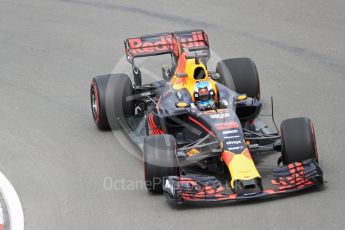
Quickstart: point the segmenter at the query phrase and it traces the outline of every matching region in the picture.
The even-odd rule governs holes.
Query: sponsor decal
[[[130,49],[132,49],[132,53],[135,54],[140,53],[144,53],[158,51],[168,51],[169,49],[169,44],[171,44],[172,43],[171,38],[167,37],[160,37],[160,38],[158,41],[154,42],[143,42],[141,38],[133,38],[128,40]]]
[[[205,46],[204,40],[203,36],[201,32],[192,32],[192,37],[190,38],[181,38],[180,41],[184,49],[185,48],[192,48],[194,47]]]
[[[140,37],[138,38],[132,38],[128,39],[128,45],[134,55],[139,54],[149,53],[156,52],[168,52],[171,48],[172,45],[173,50],[176,45],[176,41],[173,41],[173,37],[174,36],[170,35],[163,36],[165,35],[156,38],[154,37],[150,38],[150,41],[143,41]],[[203,47],[207,44],[205,44],[203,36],[201,32],[192,32],[191,37],[183,37],[179,39],[179,41],[183,48],[188,48]]]
[[[225,143],[228,145],[237,145],[243,143],[242,141],[238,140],[236,141],[229,141]]]
[[[238,146],[234,147],[230,147],[226,148],[230,151],[235,150],[240,150],[244,149],[244,146]]]
[[[223,113],[224,111],[224,113],[228,112],[228,109],[218,109],[217,112],[214,110],[210,110],[202,112],[206,115],[213,114],[214,114],[218,112],[219,113]]]
[[[230,134],[237,134],[239,131],[236,129],[232,130],[223,131],[224,136],[225,135]]]
[[[221,113],[217,114],[212,114],[211,113],[210,118],[215,119],[223,119],[227,117],[230,117],[230,114],[228,113]]]
[[[225,122],[227,123],[215,124],[215,126],[217,130],[232,129],[239,128],[239,124],[236,122]]]
[[[240,138],[240,136],[239,135],[235,135],[233,136],[225,136],[224,139],[231,139]]]

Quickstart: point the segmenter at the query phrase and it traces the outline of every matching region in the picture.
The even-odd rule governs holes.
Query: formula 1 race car
[[[275,124],[275,131],[267,126],[260,115],[262,104],[260,100],[260,83],[256,66],[250,58],[236,58],[223,60],[217,63],[216,71],[207,70],[207,62],[210,57],[208,34],[201,30],[156,34],[126,39],[124,43],[126,56],[133,69],[134,85],[126,74],[114,74],[98,76],[91,81],[91,109],[96,125],[102,130],[122,128],[136,145],[143,150],[143,156],[146,187],[151,193],[164,193],[169,200],[177,204],[192,202],[210,202],[253,199],[286,193],[323,185],[323,174],[318,164],[318,157],[313,124],[308,118],[301,117],[284,120],[281,124],[279,132]],[[171,66],[162,66],[162,80],[142,85],[141,72],[135,62],[136,58],[163,54],[171,54]],[[280,152],[277,168],[273,170],[268,182],[260,173],[256,166],[259,157],[270,152]],[[272,120],[274,124],[273,105],[272,100]]]

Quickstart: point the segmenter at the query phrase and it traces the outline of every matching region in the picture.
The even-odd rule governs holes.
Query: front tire
[[[294,162],[301,162],[308,159],[312,158],[318,161],[316,142],[314,130],[313,125],[310,119],[302,117],[284,120],[281,124],[281,132],[282,146],[281,150],[282,154],[282,159],[284,166]]]
[[[217,63],[216,70],[219,74],[220,78],[219,82],[227,87],[232,90],[240,94],[245,94],[249,97],[255,98],[259,100],[260,98],[260,85],[258,72],[254,61],[249,58],[235,58],[231,59],[226,59],[221,61]]]
[[[95,77],[92,81],[90,90],[91,108],[93,117],[96,124],[99,129],[102,130],[118,129],[119,127],[117,120],[118,117],[126,115],[130,115],[134,113],[133,103],[127,100],[129,96],[133,95],[133,87],[128,75],[124,74],[109,74]]]
[[[176,155],[176,139],[171,135],[162,134],[164,135],[159,135],[147,136],[144,141],[144,152],[143,156],[146,187],[150,193],[163,193],[163,177],[170,176],[175,176],[179,175],[179,170]]]

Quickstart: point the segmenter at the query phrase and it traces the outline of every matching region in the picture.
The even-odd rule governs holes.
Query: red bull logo
[[[134,55],[137,54],[160,52],[168,52],[172,50],[176,49],[177,43],[181,44],[182,48],[186,48],[203,47],[207,46],[202,32],[192,32],[190,37],[180,37],[182,38],[177,37],[177,40],[175,36],[170,35],[157,37],[158,38],[149,38],[153,41],[144,41],[140,38],[134,38],[128,39],[128,43],[129,47]]]

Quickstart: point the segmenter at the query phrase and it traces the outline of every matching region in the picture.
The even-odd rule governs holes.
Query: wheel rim
[[[96,122],[97,124],[99,120],[99,108],[98,93],[95,85],[93,82],[91,92],[91,106],[93,117]]]

